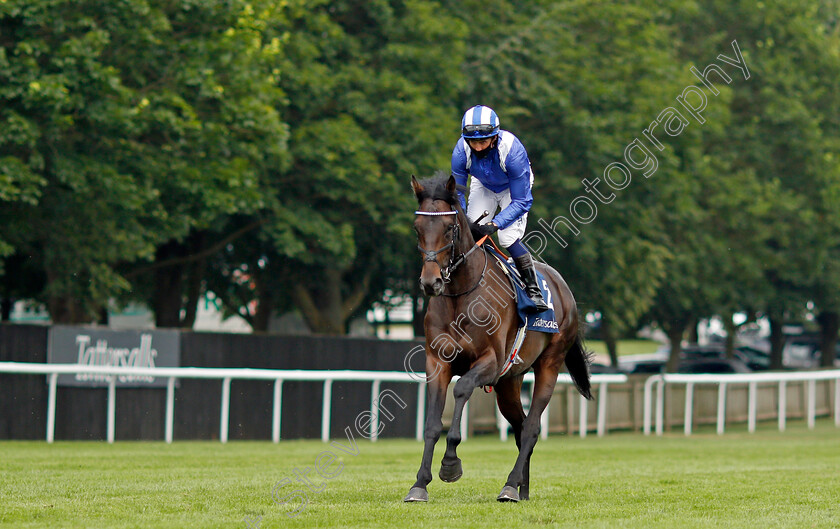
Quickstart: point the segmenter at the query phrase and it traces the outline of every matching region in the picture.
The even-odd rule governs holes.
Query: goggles
[[[477,125],[465,125],[463,129],[463,134],[471,134],[477,132],[481,134],[492,134],[496,127],[492,125],[488,124],[479,124]]]

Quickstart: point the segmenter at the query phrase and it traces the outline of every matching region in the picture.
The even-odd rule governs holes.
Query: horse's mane
[[[419,182],[424,189],[417,197],[419,203],[422,203],[425,199],[440,200],[444,201],[453,206],[460,207],[460,202],[457,195],[457,191],[451,194],[447,189],[447,185],[450,175],[442,172],[438,172],[433,176]]]

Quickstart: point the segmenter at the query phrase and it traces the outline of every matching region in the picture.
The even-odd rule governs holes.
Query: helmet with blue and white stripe
[[[481,139],[490,138],[497,135],[500,129],[500,121],[494,110],[489,107],[481,105],[477,105],[467,110],[462,119],[462,137],[465,139]]]

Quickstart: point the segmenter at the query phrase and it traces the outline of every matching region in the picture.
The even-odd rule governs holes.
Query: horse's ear
[[[446,187],[447,191],[452,195],[455,195],[457,188],[456,179],[455,181],[454,175],[450,174],[450,176],[447,182]]]
[[[425,190],[421,184],[419,183],[413,174],[411,178],[411,183],[415,196],[419,200],[421,195]]]

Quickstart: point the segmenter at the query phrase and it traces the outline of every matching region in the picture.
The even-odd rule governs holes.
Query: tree
[[[98,317],[109,298],[130,294],[133,287],[124,275],[126,262],[153,260],[160,245],[185,239],[192,230],[208,229],[220,215],[259,209],[263,196],[257,163],[268,163],[283,155],[285,132],[272,103],[278,95],[266,71],[254,67],[266,51],[254,38],[246,2],[173,2],[157,8],[140,1],[104,5],[73,2],[10,2],[0,5],[0,23],[3,29],[0,91],[5,129],[4,146],[15,146],[3,162],[4,174],[13,174],[24,197],[2,213],[17,256],[29,256],[43,268],[47,287],[36,297],[46,303],[54,322],[85,322]],[[40,196],[36,196],[33,186],[40,186]]]
[[[508,3],[494,3],[481,13],[502,23],[489,32],[479,23],[470,39],[478,41],[467,61],[471,101],[489,100],[503,118],[503,127],[515,131],[527,147],[535,173],[534,200],[525,241],[539,258],[557,266],[571,284],[582,312],[597,311],[603,314],[603,329],[614,363],[617,359],[615,337],[631,328],[651,304],[670,253],[661,234],[661,220],[655,212],[661,206],[651,199],[651,187],[673,179],[679,165],[659,156],[658,168],[634,169],[623,186],[608,186],[604,174],[615,161],[625,164],[624,153],[662,109],[679,91],[676,76],[677,63],[669,50],[672,34],[657,22],[655,5],[606,5],[583,1],[560,4],[545,2],[521,9]],[[640,161],[642,151],[634,153]]]
[[[278,82],[289,102],[280,109],[285,121],[291,124],[289,147],[292,162],[274,172],[272,178],[277,190],[276,221],[267,223],[258,234],[233,245],[213,270],[228,277],[247,275],[253,282],[226,291],[229,307],[253,305],[258,312],[284,312],[292,301],[313,332],[343,334],[351,317],[363,311],[389,287],[402,287],[413,244],[410,222],[413,205],[408,181],[411,174],[431,174],[435,169],[447,167],[458,119],[452,104],[460,82],[461,26],[441,11],[435,2],[379,2],[292,2],[283,7],[284,18],[270,27],[270,35],[284,42],[284,58],[275,65],[283,73]],[[225,281],[217,275],[212,284]],[[270,292],[286,294],[268,298]]]
[[[682,53],[702,65],[700,54],[709,55],[736,39],[740,42],[752,77],[747,83],[732,83],[731,125],[725,136],[712,145],[718,158],[727,160],[733,175],[752,174],[760,187],[754,192],[766,206],[757,205],[767,221],[763,228],[755,224],[760,244],[746,247],[742,259],[755,261],[748,268],[762,270],[761,282],[750,278],[750,289],[727,289],[745,300],[745,308],[760,308],[770,318],[773,367],[781,367],[783,339],[780,326],[788,319],[801,317],[812,286],[825,291],[826,282],[813,280],[820,277],[836,284],[838,278],[824,276],[825,259],[837,239],[830,235],[837,209],[828,206],[824,196],[836,193],[837,169],[833,156],[837,145],[837,94],[823,79],[837,71],[837,39],[827,2],[774,2],[764,3],[711,1],[700,6],[686,3],[673,10],[674,20],[686,37]],[[731,298],[727,304],[730,311],[733,305]]]

